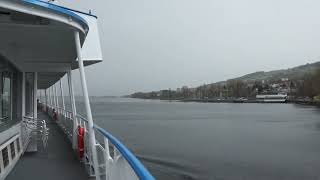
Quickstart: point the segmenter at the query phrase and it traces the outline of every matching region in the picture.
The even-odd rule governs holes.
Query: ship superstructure
[[[85,179],[92,178],[96,179],[121,180],[133,179],[150,180],[155,179],[141,163],[124,145],[108,132],[95,124],[92,117],[85,75],[84,67],[101,62],[102,57],[96,16],[90,13],[86,13],[38,0],[0,0],[0,113],[0,179],[46,179]],[[80,117],[77,112],[72,81],[72,71],[79,71],[83,96],[87,117]],[[64,95],[61,78],[67,76],[69,96]],[[71,112],[66,110],[64,98],[69,98],[72,106]],[[39,92],[42,92],[42,102],[38,98]],[[75,161],[74,157],[78,157],[79,161]]]

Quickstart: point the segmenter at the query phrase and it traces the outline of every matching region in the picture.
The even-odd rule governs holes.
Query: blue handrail
[[[79,114],[75,115],[80,118],[86,122],[88,122],[88,121],[83,115]]]
[[[89,29],[89,27],[87,21],[80,16],[73,12],[71,11],[75,11],[74,10],[61,6],[59,6],[54,4],[39,0],[21,0],[21,1],[35,5],[51,10],[67,15],[68,15],[74,18],[85,26],[85,29]],[[76,10],[75,12],[77,12]]]
[[[93,17],[97,19],[98,19],[97,15],[93,14],[90,13],[92,12],[88,13],[74,9],[67,7],[63,6],[50,3],[52,5],[63,9],[71,11],[85,15]],[[40,1],[42,0],[37,0]],[[44,2],[46,1],[41,1]]]
[[[155,180],[155,179],[144,166],[131,152],[131,151],[126,148],[121,142],[112,135],[100,127],[96,125],[94,125],[94,128],[98,131],[110,141],[118,150],[127,161],[130,165],[140,180]]]
[[[94,125],[94,129],[96,129],[98,131],[112,143],[118,150],[127,161],[130,165],[139,178],[141,180],[155,180],[155,179],[144,166],[135,156],[130,150],[126,148],[126,146],[122,144],[119,140],[102,128],[95,124]],[[87,122],[87,118],[86,120],[82,115],[78,114],[76,116]]]

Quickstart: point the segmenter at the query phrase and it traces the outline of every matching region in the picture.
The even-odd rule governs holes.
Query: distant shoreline
[[[135,99],[155,100],[170,101],[185,102],[189,102],[208,103],[250,103],[269,104],[299,104],[316,106],[320,106],[320,102],[313,101],[295,100],[287,100],[284,102],[267,102],[259,100],[253,99],[246,100],[228,99],[223,99],[219,100],[215,99],[169,99],[149,98],[133,98]],[[134,97],[130,97],[132,98]]]

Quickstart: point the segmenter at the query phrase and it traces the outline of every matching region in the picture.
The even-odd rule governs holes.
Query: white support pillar
[[[61,122],[65,123],[65,124],[61,126],[65,126],[63,127],[66,128],[66,113],[65,109],[66,111],[65,106],[64,96],[63,92],[62,83],[61,77],[59,81],[60,87],[60,91],[61,95],[60,93],[62,102],[62,107],[63,111],[59,112],[64,115],[62,117],[63,121]]]
[[[49,96],[49,103],[52,108],[52,98],[51,87],[48,88],[49,94],[48,98]]]
[[[33,92],[34,96],[34,107],[33,111],[34,109],[33,116],[36,120],[37,118],[37,82],[38,76],[37,72],[34,72],[34,91],[33,89],[34,93]]]
[[[62,105],[63,110],[65,110],[65,105],[64,96],[62,83],[61,78],[59,82],[60,82],[60,89],[61,93]]]
[[[53,93],[53,86],[51,86],[50,89],[50,96],[51,102],[51,106],[54,107],[54,100],[53,96],[54,98]]]
[[[69,93],[71,105],[72,110],[73,126],[73,148],[76,149],[77,147],[77,131],[78,123],[76,117],[77,114],[75,100],[73,88],[72,77],[72,73],[71,68],[70,68],[67,73],[68,85],[69,89]]]
[[[56,109],[57,105],[56,97],[55,84],[53,84],[52,87],[53,103],[54,109]]]
[[[57,83],[56,85],[55,83],[54,88],[55,92],[54,90],[56,100],[56,104],[57,110],[56,108],[57,112],[59,107],[60,107],[58,97],[58,95],[57,90],[58,92],[57,87]]]
[[[54,93],[54,86],[53,84],[51,89],[52,97],[52,105],[54,109],[56,105],[56,103]]]
[[[52,112],[53,107],[54,109],[54,105],[53,92],[53,88],[51,85],[50,90],[50,94],[51,108],[51,114]]]
[[[94,131],[93,126],[93,121],[90,104],[85,75],[83,62],[81,54],[81,46],[79,32],[77,31],[76,30],[74,34],[75,36],[75,42],[77,53],[79,70],[80,72],[80,76],[83,94],[84,99],[85,103],[85,107],[87,116],[88,123],[89,139],[92,155],[93,163],[94,171],[95,169],[96,180],[100,180],[100,173],[98,163],[97,153],[96,148],[96,144]]]
[[[26,105],[25,107],[26,103],[26,97],[25,99],[26,95],[26,73],[24,72],[22,72],[22,102],[21,100],[22,104],[22,119],[25,115],[26,117],[26,111],[25,109]]]
[[[50,89],[51,99],[51,105],[53,108],[55,103],[54,102],[53,89],[53,84]]]
[[[22,90],[21,94],[22,98],[21,103],[21,113],[22,119],[21,119],[23,122],[25,115],[26,117],[26,107],[25,109],[26,105],[26,73],[24,72],[22,72]],[[2,173],[4,169],[3,164],[3,160],[2,153],[0,153],[1,154],[0,157],[0,167]],[[22,143],[21,138],[22,140],[22,135],[27,132],[22,130],[20,132],[20,149],[22,149],[25,147],[21,146]],[[23,124],[25,123],[22,123],[23,127],[24,126]]]
[[[55,84],[54,85],[53,83],[52,88],[53,102],[53,106],[55,110],[57,106],[56,97]]]
[[[53,84],[51,88],[52,102],[52,106],[55,107],[55,103],[54,92],[54,88]]]
[[[37,72],[34,72],[33,87],[33,116],[35,122],[37,119],[37,82],[38,76]],[[37,133],[35,132],[31,132],[31,138],[28,146],[26,151],[29,152],[36,152],[37,150]]]
[[[47,93],[47,102],[49,106],[50,104],[50,88],[49,87],[46,89]]]
[[[47,94],[47,89],[44,90],[45,100],[45,112],[47,112],[48,101],[47,98],[48,97]]]
[[[41,90],[38,91],[39,95],[39,101],[41,102],[42,101]]]
[[[50,89],[50,96],[51,102],[51,106],[54,107],[54,100],[53,96],[54,98],[53,93],[53,86],[51,86]]]

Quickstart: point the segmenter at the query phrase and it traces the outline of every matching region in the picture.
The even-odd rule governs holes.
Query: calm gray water
[[[158,180],[188,180],[193,179],[206,180],[299,180],[313,180],[320,179],[320,109],[315,107],[289,104],[240,104],[188,103],[118,98],[99,98],[91,98],[93,115],[96,123],[117,137],[128,147],[133,151]]]

